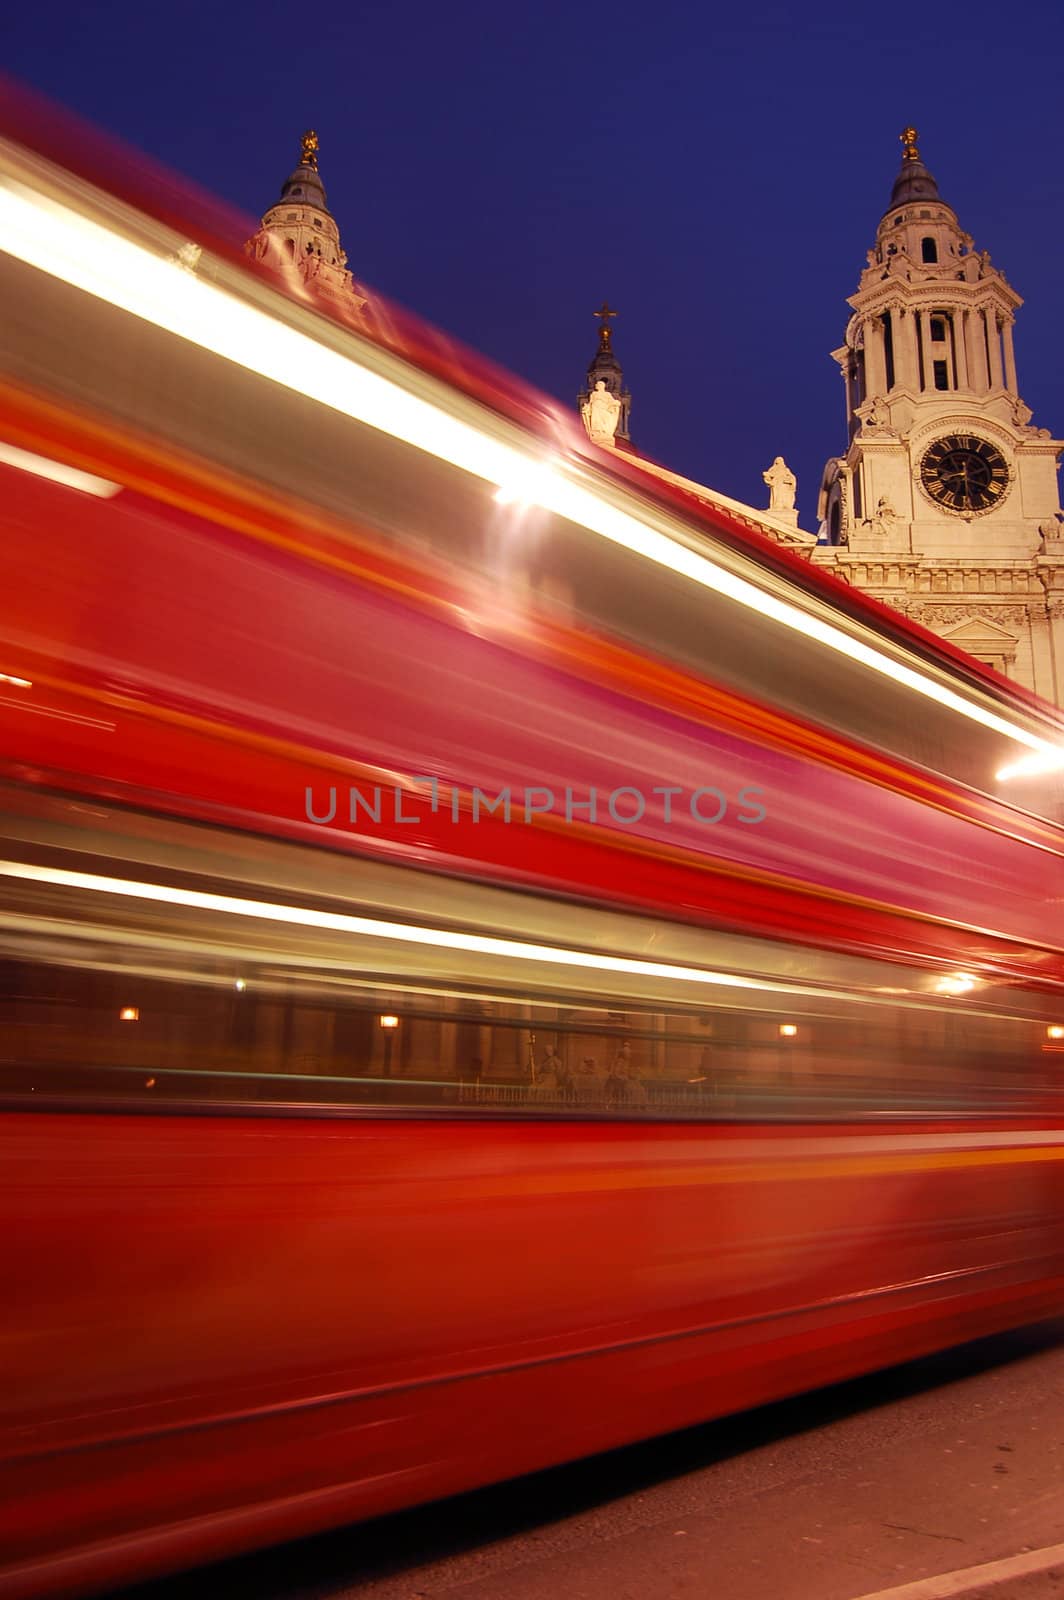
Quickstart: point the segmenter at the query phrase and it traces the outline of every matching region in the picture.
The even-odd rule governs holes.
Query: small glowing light
[[[399,1025],[399,1019],[396,1015],[387,1014],[379,1016],[379,1024],[382,1029],[396,1029]]]
[[[797,1025],[790,1023],[784,1023],[779,1025],[778,1030],[779,1036],[785,1038],[792,1038],[797,1036],[799,1030]]]
[[[154,1087],[156,1084],[156,1080],[153,1076],[145,1081],[145,1087],[150,1088]]]
[[[959,973],[949,975],[938,980],[936,987],[938,992],[947,995],[959,995],[967,993],[976,987],[976,979],[969,974]]]
[[[698,1084],[706,1081],[706,1076],[704,1075],[694,1077],[690,1078],[686,1081],[690,1084]]]
[[[234,987],[237,992],[243,993],[247,987],[246,981],[242,979],[237,979],[234,984]]]
[[[120,1020],[127,1022],[139,1021],[139,1009],[135,1007],[123,1007],[120,1012]]]
[[[1051,1025],[1046,1028],[1046,1037],[1052,1040],[1064,1040],[1064,1025]]]
[[[7,465],[70,488],[102,498],[111,498],[121,492],[121,485],[106,480],[59,462],[23,450],[0,441],[0,463]]]
[[[0,683],[4,683],[19,687],[32,687],[32,681],[13,675],[5,673],[0,673]]]

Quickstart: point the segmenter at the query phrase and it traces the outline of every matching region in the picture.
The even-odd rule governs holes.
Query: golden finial
[[[318,157],[319,141],[317,133],[309,129],[303,134],[301,142],[301,164],[310,167],[317,172],[318,166]]]
[[[920,161],[917,145],[918,133],[914,127],[908,126],[902,131],[900,138],[904,148],[903,160],[909,162]]]
[[[600,350],[608,351],[611,347],[612,330],[610,326],[610,320],[619,314],[608,306],[608,302],[604,300],[602,307],[592,314],[600,320]]]

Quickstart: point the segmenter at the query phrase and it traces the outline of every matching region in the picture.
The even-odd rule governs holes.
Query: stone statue
[[[891,426],[889,409],[883,396],[877,395],[856,408],[855,414],[861,421],[863,430],[893,434],[894,430]]]
[[[178,250],[175,260],[181,267],[193,273],[198,266],[202,253],[202,248],[194,243],[186,242]]]
[[[599,379],[590,395],[581,408],[581,415],[591,441],[599,444],[613,445],[620,418],[621,408],[620,401],[609,392],[604,381]]]
[[[1041,538],[1043,552],[1048,544],[1061,540],[1064,536],[1064,526],[1058,518],[1058,513],[1044,519],[1040,524],[1038,530]]]
[[[763,481],[770,487],[770,503],[768,509],[772,512],[794,512],[796,500],[796,477],[790,470],[781,456],[777,456],[768,470],[763,473]]]
[[[886,495],[879,498],[874,516],[870,520],[870,525],[873,532],[889,536],[893,533],[899,515]]]

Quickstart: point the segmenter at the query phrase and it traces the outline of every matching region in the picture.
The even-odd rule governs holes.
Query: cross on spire
[[[592,314],[600,320],[600,332],[599,337],[601,350],[609,350],[611,346],[612,330],[610,326],[610,320],[618,315],[616,311],[609,308],[608,302],[604,300],[602,307]]]

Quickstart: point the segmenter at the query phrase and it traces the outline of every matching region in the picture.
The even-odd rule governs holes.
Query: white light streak
[[[962,995],[970,992],[977,986],[977,981],[972,975],[964,973],[958,973],[943,977],[937,981],[936,987],[938,992],[947,995]]]
[[[121,485],[111,482],[52,459],[35,454],[4,442],[0,442],[0,463],[100,498],[111,498],[121,492]]]
[[[40,270],[262,376],[445,461],[511,496],[513,485],[531,487],[543,508],[835,651],[930,700],[1042,754],[1059,752],[1046,740],[734,573],[518,449],[361,366],[352,354],[340,354],[173,262],[9,178],[0,183],[0,248]]]
[[[790,987],[722,973],[675,965],[424,926],[419,926],[216,894],[9,861],[0,861],[1,876],[212,912],[334,931],[372,938],[494,956],[512,960],[547,962],[562,966],[736,988],[790,992]]]
[[[1047,745],[1045,750],[1011,763],[1000,769],[994,776],[998,782],[1008,782],[1018,778],[1024,778],[1044,775],[1064,769],[1064,749]]]
[[[542,464],[526,462],[522,471],[506,482],[500,485],[495,494],[496,501],[503,506],[514,504],[524,507],[549,505],[558,490],[559,481],[554,471]]]

